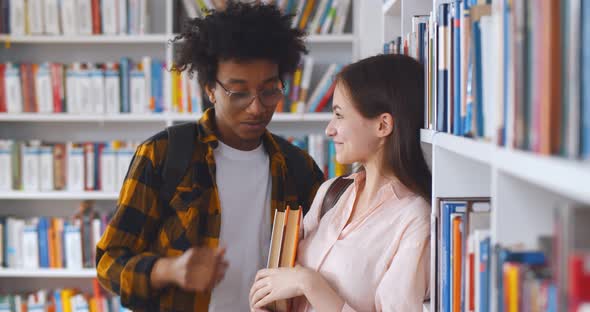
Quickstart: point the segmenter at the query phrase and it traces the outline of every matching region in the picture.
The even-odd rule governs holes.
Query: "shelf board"
[[[429,129],[420,129],[420,139],[422,143],[432,144],[432,140],[434,135],[435,135],[436,131]]]
[[[31,192],[23,191],[4,191],[0,193],[0,200],[117,200],[119,194],[116,192],[109,192],[95,191],[79,192],[57,191]]]
[[[170,121],[174,122],[191,121],[196,121],[201,117],[201,113],[187,114],[172,113],[168,114],[161,113],[147,114],[125,114],[103,115],[83,115],[63,113],[24,113],[14,114],[0,113],[0,122],[100,122],[165,122]],[[276,113],[273,117],[273,122],[322,122],[331,120],[331,113],[311,113],[307,114],[287,113]]]
[[[173,37],[163,34],[148,34],[144,35],[93,35],[87,36],[45,35],[26,35],[22,36],[0,35],[0,41],[6,43],[46,44],[90,44],[94,43],[101,44],[163,44]]]
[[[69,269],[25,269],[18,269],[2,268],[0,271],[0,277],[5,278],[95,278],[97,273],[95,269],[79,269],[75,270]]]
[[[464,157],[478,161],[492,166],[493,153],[496,147],[490,142],[452,135],[447,133],[437,132],[432,137],[434,146],[439,147]]]
[[[393,16],[400,16],[401,14],[401,1],[403,0],[387,0],[383,5],[383,13],[384,15]]]
[[[166,115],[162,114],[122,114],[104,115],[80,114],[58,113],[26,113],[10,114],[2,113],[0,116],[0,121],[9,122],[88,122],[162,122],[166,121]]]
[[[495,165],[500,171],[519,178],[526,181],[585,204],[590,204],[590,187],[587,182],[590,181],[590,163],[549,156],[545,156],[524,151],[512,150],[504,148],[498,148],[495,155]]]
[[[327,35],[310,35],[305,39],[309,43],[353,43],[355,38],[353,34],[329,34]]]

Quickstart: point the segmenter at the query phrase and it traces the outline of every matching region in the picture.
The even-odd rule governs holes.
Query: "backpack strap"
[[[340,198],[344,192],[354,181],[353,179],[350,179],[345,176],[340,176],[334,180],[334,181],[329,187],[324,197],[320,213],[320,219],[333,207]]]
[[[160,200],[166,205],[170,202],[177,186],[185,175],[190,163],[195,146],[196,128],[196,123],[192,122],[188,123],[184,123],[167,127],[166,129],[168,136],[168,143],[162,172],[163,184],[160,190]]]

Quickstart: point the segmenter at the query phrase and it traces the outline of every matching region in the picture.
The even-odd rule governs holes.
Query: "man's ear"
[[[210,102],[214,104],[216,103],[216,101],[214,93],[214,88],[212,88],[210,84],[206,84],[205,87],[205,91]]]
[[[386,137],[390,135],[393,132],[394,120],[391,114],[387,113],[383,113],[377,117],[378,119],[377,137]]]

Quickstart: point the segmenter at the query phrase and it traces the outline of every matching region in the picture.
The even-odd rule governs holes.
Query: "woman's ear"
[[[394,120],[391,114],[387,113],[382,113],[384,114],[379,115],[378,120],[379,121],[377,135],[380,137],[384,137],[388,136],[393,132]]]

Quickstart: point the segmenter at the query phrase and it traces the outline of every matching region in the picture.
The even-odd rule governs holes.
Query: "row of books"
[[[318,83],[314,90],[310,94],[311,88],[311,80],[314,67],[314,59],[309,56],[303,58],[295,73],[284,78],[285,90],[285,98],[277,107],[276,112],[283,112],[301,113],[306,112],[321,112],[330,111],[333,94],[335,86],[334,83],[334,76],[342,69],[342,65],[338,64],[330,64]]]
[[[301,29],[310,34],[343,34],[349,15],[351,0],[265,0],[264,3],[273,4],[280,8],[282,12],[294,15],[292,27]],[[224,9],[227,1],[223,0],[183,0],[183,6],[188,17],[204,16],[209,9]]]
[[[336,155],[334,142],[326,137],[322,134],[312,134],[305,137],[289,137],[287,138],[291,143],[308,152],[322,171],[323,171],[326,178],[332,178],[348,174],[351,172],[351,166],[338,163],[336,160]]]
[[[37,140],[27,141],[0,140],[0,190],[49,191],[57,190],[80,191],[98,191],[115,192],[120,189],[138,142],[132,142],[114,141],[110,142],[62,143],[42,142]]]
[[[490,221],[491,207],[489,198],[439,198],[436,227],[436,285],[435,305],[438,311],[444,312],[451,311],[472,311],[463,308],[465,299],[471,300],[466,307],[475,302],[479,306],[487,306],[490,282],[489,273],[489,255],[484,248],[490,244]],[[478,268],[479,274],[474,274],[473,268]],[[466,253],[472,254],[466,258]]]
[[[526,250],[519,246],[492,245],[490,234],[490,203],[488,198],[439,198],[435,232],[437,245],[435,254],[436,274],[435,305],[438,311],[491,311],[493,302],[497,311],[517,312],[522,311],[582,311],[590,307],[590,231],[587,226],[590,222],[590,207],[567,205],[555,209],[556,221],[553,235],[539,238],[539,250]],[[496,259],[496,269],[492,270],[492,256]],[[492,286],[496,289],[497,298],[492,298]],[[492,272],[496,273],[496,285],[492,283]]]
[[[2,267],[16,269],[61,268],[76,270],[84,268],[93,268],[95,264],[95,247],[103,233],[110,217],[106,215],[99,216],[93,209],[93,202],[85,201],[80,206],[80,210],[73,218],[47,217],[39,217],[24,219],[12,217],[0,217],[0,271]]]
[[[0,190],[22,190],[31,192],[60,190],[77,191],[96,191],[115,192],[119,190],[138,143],[121,141],[101,142],[66,143],[44,142],[37,140],[26,141],[0,140]],[[335,150],[333,142],[320,134],[314,134],[305,137],[295,138],[289,138],[293,144],[309,152],[319,166],[325,173],[327,177],[334,177],[349,172],[349,167],[337,163],[335,159]]]
[[[118,62],[97,64],[87,63],[59,64],[61,63],[23,64],[8,63],[0,64],[0,112],[16,113],[27,112],[53,113],[96,114],[167,112],[201,112],[202,97],[200,87],[195,79],[189,79],[185,73],[167,71],[165,63],[145,56],[141,61],[135,62],[128,58],[123,58]]]
[[[66,312],[79,312],[83,311],[94,312],[129,312],[130,310],[122,306],[120,297],[116,296],[109,296],[102,294],[98,282],[95,278],[93,281],[93,292],[89,293],[85,293],[77,289],[68,288],[60,289],[56,289],[51,291],[43,290],[22,294],[14,294],[0,295],[0,312]]]
[[[559,155],[570,158],[590,159],[590,98],[586,94],[584,86],[586,71],[581,70],[590,58],[581,52],[590,40],[590,5],[581,0],[544,2],[538,5],[536,1],[495,1],[493,6],[487,0],[456,0],[438,5],[436,12],[428,16],[414,16],[412,33],[385,45],[385,52],[410,54],[425,64],[425,128],[471,137],[494,139],[500,145],[548,155]]]
[[[164,112],[187,113],[201,113],[208,104],[203,102],[202,90],[195,76],[191,79],[186,72],[169,71],[164,62],[144,56],[141,61],[135,62],[128,58],[123,58],[118,62],[98,63],[74,63],[70,64],[52,63],[30,64],[0,63],[0,113],[69,113],[76,114],[159,113]],[[343,66],[336,63],[329,65],[315,88],[311,92],[311,81],[314,65],[314,59],[306,56],[295,73],[284,78],[286,93],[284,100],[277,106],[276,112],[291,112],[296,113],[329,111],[334,88],[333,78]]]
[[[92,35],[106,34],[110,35],[121,34],[143,34],[149,32],[148,0],[37,0],[33,1],[19,0],[0,0],[0,33],[15,35]]]

